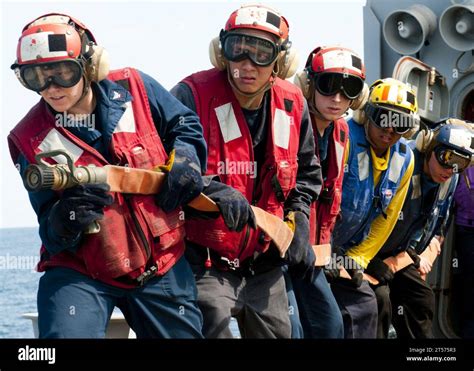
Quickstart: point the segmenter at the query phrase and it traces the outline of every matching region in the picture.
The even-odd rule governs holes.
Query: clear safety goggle
[[[40,64],[32,65],[24,65],[20,67],[20,74],[26,86],[33,91],[40,92],[48,88],[52,84],[67,88],[74,86],[79,82],[83,74],[82,66],[78,62],[71,60],[67,61],[64,61]]]
[[[372,123],[379,128],[383,129],[392,128],[396,134],[404,134],[406,133],[417,125],[417,119],[413,116],[408,114],[378,106],[375,106],[369,103],[368,102],[365,111],[367,116]]]
[[[364,83],[362,79],[356,76],[351,75],[347,75],[339,73],[329,73],[321,73],[316,75],[314,79],[315,87],[317,91],[321,94],[325,96],[330,96],[334,95],[340,91],[349,99],[353,99],[357,98],[360,94],[363,88]]]
[[[467,168],[470,164],[471,160],[470,156],[465,155],[461,154],[454,149],[443,146],[437,146],[434,150],[435,157],[440,165],[444,168],[448,169],[452,169],[456,172],[461,172]]]
[[[241,61],[248,58],[255,64],[263,67],[268,66],[274,62],[278,55],[279,49],[276,44],[269,40],[255,36],[245,34],[231,33],[226,33],[221,39],[221,43],[224,56],[227,60],[234,62]]]

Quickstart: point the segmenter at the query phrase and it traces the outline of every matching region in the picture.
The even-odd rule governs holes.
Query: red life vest
[[[260,167],[261,174],[256,174],[257,167],[254,158],[252,139],[244,115],[228,81],[226,72],[213,69],[194,74],[183,80],[193,92],[197,112],[203,126],[204,137],[208,145],[208,175],[218,174],[222,181],[241,192],[249,202],[281,218],[284,216],[283,205],[290,192],[296,185],[296,178],[298,166],[297,157],[299,146],[299,137],[304,101],[299,89],[283,80],[277,78],[270,91],[271,97],[270,111],[271,117],[268,129],[265,158]],[[255,230],[247,226],[240,232],[230,232],[221,217],[215,220],[186,220],[186,235],[187,239],[202,246],[213,249],[218,255],[233,261],[241,262],[256,252],[266,251],[270,242],[261,230]]]
[[[184,222],[179,209],[167,214],[155,205],[154,196],[134,195],[125,195],[113,192],[114,201],[112,205],[104,209],[104,218],[98,222],[101,228],[99,233],[83,235],[81,243],[76,253],[66,250],[49,257],[45,249],[42,245],[42,258],[38,266],[39,272],[54,266],[69,267],[94,278],[115,286],[128,288],[137,286],[136,279],[148,268],[153,265],[157,267],[157,274],[165,274],[184,253]],[[166,162],[167,156],[152,118],[147,95],[142,79],[136,70],[129,68],[110,72],[108,79],[125,83],[134,101],[124,103],[125,110],[112,136],[110,151],[113,164],[145,169],[149,169]],[[75,166],[94,164],[99,167],[109,164],[102,155],[63,127],[55,125],[55,118],[43,98],[11,132],[8,138],[12,160],[16,162],[21,152],[30,163],[35,163],[35,154],[56,149],[66,149],[74,158]]]
[[[344,177],[344,161],[346,150],[346,145],[349,132],[348,126],[344,118],[340,118],[334,121],[334,127],[332,133],[332,138],[329,138],[327,158],[327,176],[325,181],[324,179],[320,198],[312,204],[310,215],[310,234],[313,244],[323,244],[330,243],[331,234],[334,228],[335,222],[340,210],[340,206],[342,197],[342,185]],[[317,130],[315,127],[314,131],[316,150],[316,154],[319,158],[319,153],[317,137]],[[315,122],[313,117],[314,127]]]

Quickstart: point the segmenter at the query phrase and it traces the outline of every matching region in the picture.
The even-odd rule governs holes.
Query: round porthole
[[[467,120],[472,121],[474,120],[474,73],[470,73],[470,74],[462,78],[452,87],[450,96],[451,104],[451,115],[459,118]]]

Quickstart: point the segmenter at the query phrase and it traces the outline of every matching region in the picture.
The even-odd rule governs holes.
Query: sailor
[[[295,275],[302,277],[312,273],[315,258],[309,242],[309,218],[310,203],[318,196],[321,185],[319,164],[315,156],[314,141],[307,105],[299,89],[283,79],[293,74],[296,67],[295,54],[289,39],[289,28],[287,20],[275,10],[262,5],[249,5],[232,12],[219,36],[211,42],[210,57],[215,68],[189,75],[171,91],[175,96],[199,115],[208,147],[208,175],[219,175],[221,182],[235,188],[235,196],[222,197],[219,182],[203,192],[216,202],[223,215],[217,219],[205,220],[196,218],[185,223],[188,245],[187,256],[193,265],[198,287],[198,302],[204,317],[203,334],[209,338],[232,338],[228,325],[232,316],[237,318],[241,335],[245,338],[290,338],[289,309],[281,265],[286,262]],[[250,204],[255,205],[286,221],[295,233],[284,261],[266,235],[254,225]],[[256,174],[219,172],[221,162],[243,162],[255,163]],[[227,215],[233,210],[234,217]]]
[[[443,242],[451,206],[459,175],[471,164],[474,152],[474,132],[468,123],[455,119],[447,119],[435,124],[432,129],[425,129],[419,132],[415,141],[408,142],[414,153],[415,165],[409,189],[399,218],[390,236],[378,253],[368,264],[366,272],[378,280],[379,284],[374,287],[378,304],[378,338],[387,338],[390,324],[394,325],[398,338],[433,338],[432,323],[435,306],[435,297],[432,289],[425,280],[432,267],[432,262],[420,254],[429,247],[439,251]],[[414,263],[395,273],[382,261],[386,258],[397,255],[405,250]]]
[[[313,203],[310,216],[311,243],[318,245],[331,243],[331,234],[340,210],[345,154],[348,147],[349,130],[346,120],[342,117],[350,108],[354,110],[360,107],[367,98],[368,88],[364,83],[365,77],[365,68],[360,56],[348,48],[336,46],[316,47],[307,58],[305,70],[295,76],[295,83],[300,87],[308,102],[315,137],[316,153],[321,164],[323,180],[323,188],[318,200]],[[311,281],[292,278],[305,338],[343,338],[343,320],[322,268],[316,268]]]
[[[455,241],[459,262],[461,294],[460,309],[461,335],[465,338],[474,338],[474,237],[474,166],[471,166],[460,175],[457,189],[454,196],[455,204]]]
[[[39,338],[103,338],[114,307],[120,308],[137,337],[182,338],[201,338],[202,316],[196,302],[197,293],[193,274],[184,256],[184,220],[180,207],[197,196],[203,188],[201,174],[206,168],[206,147],[198,117],[178,101],[151,77],[130,67],[109,72],[106,51],[97,44],[90,30],[78,20],[68,15],[52,13],[39,17],[25,26],[18,43],[16,63],[12,67],[23,86],[39,94],[41,98],[11,132],[8,138],[12,158],[22,174],[29,163],[35,163],[35,154],[60,149],[67,152],[75,164],[102,166],[112,164],[144,169],[153,169],[166,163],[167,174],[161,192],[155,196],[109,193],[107,184],[89,184],[76,186],[60,192],[48,190],[28,194],[37,215],[42,246],[38,270],[45,273],[40,279],[38,292]],[[99,233],[85,233],[94,221],[100,225]],[[64,163],[63,155],[49,160],[53,163]]]
[[[416,125],[418,120],[416,96],[410,87],[396,79],[388,78],[375,81],[371,86],[368,100],[363,111],[359,110],[353,119],[349,120],[349,149],[347,153],[346,168],[344,177],[340,219],[336,223],[333,235],[333,246],[340,261],[352,279],[341,278],[333,280],[331,287],[342,313],[344,324],[344,338],[375,338],[377,325],[377,305],[375,295],[367,282],[363,278],[363,270],[387,240],[397,220],[408,190],[413,169],[413,154],[402,135]],[[340,269],[329,269],[328,273],[336,272],[340,273]]]

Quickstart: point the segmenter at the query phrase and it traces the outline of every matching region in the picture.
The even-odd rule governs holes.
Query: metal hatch
[[[393,77],[410,85],[414,90],[417,97],[420,117],[428,124],[436,122],[443,118],[448,117],[449,113],[449,90],[446,84],[445,78],[433,67],[415,58],[408,56],[404,56],[398,60],[394,68]]]

